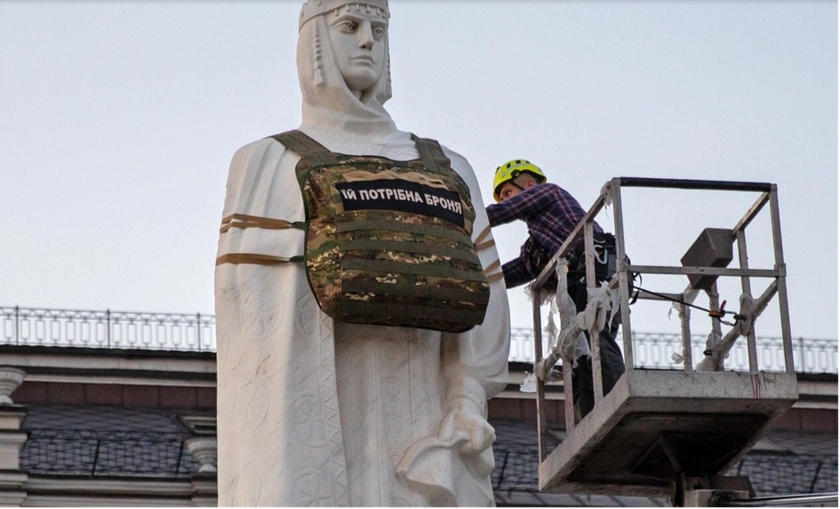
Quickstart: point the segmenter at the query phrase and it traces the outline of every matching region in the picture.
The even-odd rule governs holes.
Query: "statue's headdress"
[[[395,132],[396,127],[383,105],[391,96],[390,63],[388,37],[376,43],[385,45],[385,59],[382,72],[376,84],[357,97],[349,90],[338,65],[329,35],[329,24],[325,14],[347,7],[351,11],[363,12],[387,20],[389,15],[388,0],[307,0],[303,6],[299,20],[300,33],[297,52],[298,72],[303,98],[303,126],[322,131],[355,132],[383,137]]]
[[[307,0],[301,9],[301,13],[299,19],[299,29],[308,21],[317,16],[339,8],[346,5],[350,5],[369,10],[377,10],[386,20],[389,16],[388,0]]]

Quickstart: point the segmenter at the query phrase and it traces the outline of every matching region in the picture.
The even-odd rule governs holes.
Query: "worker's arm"
[[[506,263],[502,266],[506,288],[511,288],[519,286],[532,281],[539,274],[533,274],[529,269],[523,258],[524,255],[519,255],[521,256]]]
[[[558,191],[562,191],[557,185],[547,183],[534,186],[525,190],[518,194],[499,203],[489,205],[486,209],[490,225],[494,227],[517,220],[524,220],[530,217],[541,213],[552,205],[554,201],[558,200]]]

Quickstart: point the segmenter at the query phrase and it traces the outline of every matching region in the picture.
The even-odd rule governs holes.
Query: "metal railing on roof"
[[[185,445],[186,435],[177,433],[126,431],[121,432],[94,430],[38,430],[29,431],[30,436],[21,454],[21,469],[30,474],[72,476],[108,477],[113,476],[175,478],[188,478],[198,471],[199,465],[187,451]]]
[[[678,333],[658,333],[632,332],[632,338],[635,367],[647,369],[682,369],[682,361],[675,361],[671,356],[682,353],[682,336]],[[799,338],[793,338],[795,371],[799,373],[822,374],[838,374],[838,341],[834,339]],[[757,337],[758,366],[762,371],[777,372],[785,372],[783,343],[781,337]],[[534,337],[532,329],[520,328],[511,331],[511,353],[509,359],[515,362],[534,363]],[[737,342],[729,353],[726,366],[728,370],[743,372],[749,371],[749,361],[746,342]],[[702,359],[706,345],[707,337],[703,335],[692,335],[691,339],[693,359]],[[623,345],[619,343],[619,348],[623,349]]]
[[[0,344],[9,345],[201,352],[216,351],[215,316],[204,314],[182,314],[162,313],[21,308],[22,307],[0,307]],[[682,337],[678,334],[633,332],[633,340],[636,365],[650,369],[681,369],[671,358],[672,354],[682,352]],[[798,373],[838,373],[838,341],[833,339],[800,338],[794,338],[794,363]],[[759,364],[765,371],[784,371],[784,356],[781,337],[760,337],[756,339],[759,355]],[[533,330],[528,328],[513,328],[511,332],[511,346],[510,361],[534,363]],[[745,372],[748,368],[746,346],[739,343],[733,349],[727,362],[728,369]],[[706,338],[700,335],[692,336],[692,347],[695,359],[702,357]]]
[[[106,310],[102,311],[24,308],[16,307],[0,307],[0,344],[34,346],[156,350],[185,351],[199,352],[216,350],[215,330],[215,319],[214,315],[132,312]]]

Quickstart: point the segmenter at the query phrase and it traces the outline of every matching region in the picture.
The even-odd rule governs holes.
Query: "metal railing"
[[[212,352],[216,350],[215,319],[214,315],[71,310],[21,308],[16,307],[0,307],[0,344],[11,345],[181,351]],[[671,359],[672,353],[681,353],[682,341],[680,334],[634,333],[633,342],[637,366],[651,369],[682,369]],[[838,373],[838,341],[830,339],[794,338],[794,356],[796,371],[802,373]],[[784,371],[784,355],[781,338],[762,337],[757,340],[759,366],[766,371]],[[511,333],[511,348],[509,361],[534,363],[534,330],[527,328],[512,328]],[[736,343],[727,360],[727,369],[745,372],[749,368],[745,343]],[[693,359],[701,359],[706,340],[705,336],[695,335],[692,339]]]
[[[0,307],[0,344],[16,345],[124,349],[188,351],[215,351],[215,317],[211,315],[131,312],[105,310],[100,311],[21,308],[16,307]]]
[[[21,469],[31,474],[52,475],[113,476],[132,476],[178,478],[188,477],[198,470],[198,464],[187,451],[184,444],[186,436],[178,433],[144,432],[131,431],[117,432],[86,430],[39,430],[32,430],[21,454]]]
[[[617,315],[620,319],[622,354],[627,375],[640,366],[635,357],[630,310],[632,280],[641,275],[688,277],[690,283],[685,293],[668,295],[641,289],[632,298],[673,301],[679,304],[682,345],[682,360],[684,372],[725,370],[724,361],[739,338],[744,335],[748,346],[749,373],[757,373],[759,369],[754,324],[772,300],[778,302],[785,375],[793,375],[795,371],[781,235],[777,185],[767,183],[649,178],[617,177],[607,182],[596,200],[528,288],[534,296],[551,287],[566,294],[569,270],[568,259],[576,243],[582,242],[586,289],[596,289],[599,285],[596,278],[595,217],[607,206],[611,206],[614,223],[615,271],[606,286],[618,298]],[[760,194],[732,229],[705,229],[680,261],[680,265],[638,265],[630,261],[625,249],[624,213],[622,191],[624,187],[700,191],[752,192]],[[536,391],[539,452],[541,466],[548,456],[545,399],[545,377],[560,359],[567,366],[572,364],[571,354],[556,348],[544,359],[541,299],[534,297],[532,301],[535,354]],[[766,205],[769,210],[774,262],[773,269],[754,269],[748,263],[746,229]],[[717,318],[712,321],[712,340],[700,366],[694,363],[690,313],[695,301],[686,295],[704,289],[708,300],[708,310]],[[734,315],[741,321],[724,336],[722,326],[726,313],[719,299],[718,282],[719,277],[741,280],[741,310]],[[604,396],[603,392],[600,341],[591,341],[591,366],[594,404],[597,408]],[[572,369],[563,369],[566,429],[572,431],[576,425],[572,393]],[[577,305],[566,306],[566,299],[561,298],[559,304],[560,329],[577,335],[584,331],[574,323]],[[760,278],[765,289],[754,298],[753,286]],[[727,268],[733,259],[735,242],[738,250],[738,268]],[[591,323],[588,334],[596,336],[600,333]],[[540,485],[550,482],[541,475]],[[549,278],[556,274],[556,282]]]
[[[632,337],[635,367],[649,369],[682,369],[682,361],[677,362],[672,359],[672,354],[682,354],[682,336],[677,333],[641,333],[633,332]],[[795,371],[799,373],[838,373],[838,341],[834,339],[800,338],[793,339]],[[782,337],[757,337],[758,365],[762,371],[777,372],[785,372],[785,363]],[[510,361],[534,363],[533,330],[526,328],[512,329]],[[736,342],[730,353],[725,367],[729,370],[746,372],[750,369],[746,342]],[[706,348],[706,335],[691,335],[692,357],[696,362],[703,358],[703,352]],[[624,346],[619,343],[620,349]]]

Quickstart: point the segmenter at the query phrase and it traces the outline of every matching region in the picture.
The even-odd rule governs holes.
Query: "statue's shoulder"
[[[242,189],[250,189],[279,172],[293,170],[298,156],[288,151],[282,144],[272,138],[268,137],[244,145],[235,152],[231,160],[228,177],[228,192],[238,193]]]
[[[255,160],[260,161],[270,151],[279,151],[278,157],[286,150],[284,146],[274,139],[267,137],[249,143],[241,147],[235,152],[231,166],[239,166],[246,165]]]
[[[294,177],[295,165],[299,157],[274,139],[267,137],[247,144],[238,149],[234,154],[230,164],[227,183],[227,196],[225,206],[225,213],[230,214],[235,212],[256,215],[262,215],[257,212],[248,212],[252,207],[256,196],[263,196],[272,189],[271,183],[279,176],[286,178],[291,175],[291,182],[296,184]]]

